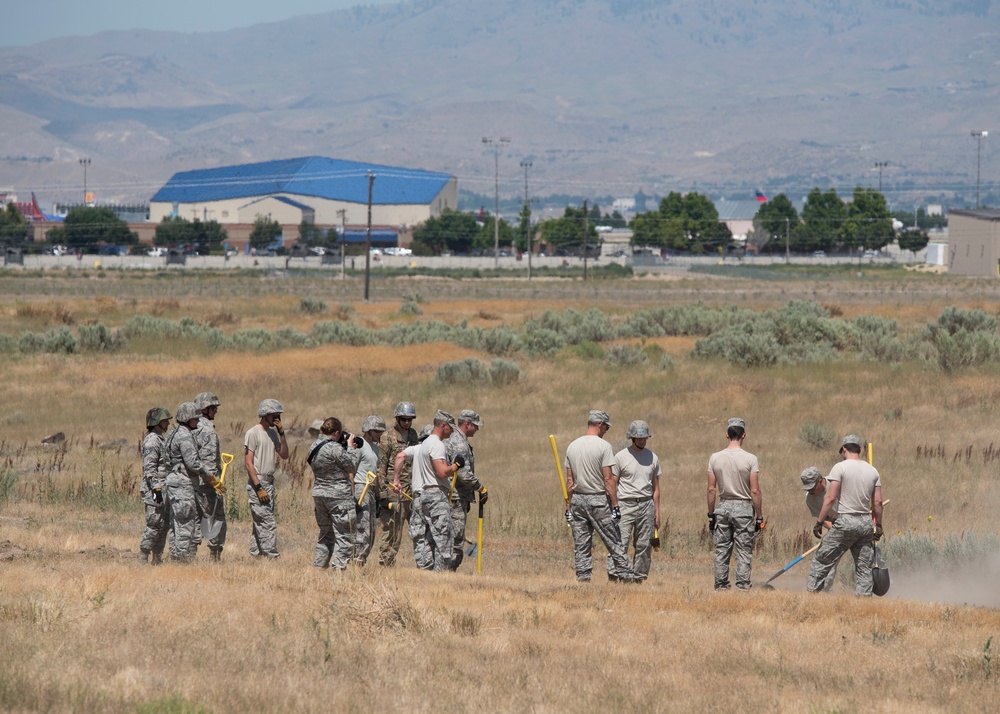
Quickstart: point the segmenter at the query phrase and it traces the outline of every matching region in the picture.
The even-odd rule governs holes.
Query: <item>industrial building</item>
[[[959,275],[1000,277],[1000,209],[976,209],[974,210],[950,210],[948,220],[948,253],[947,260],[949,273]]]
[[[442,173],[348,161],[313,156],[176,173],[150,200],[149,220],[157,224],[170,215],[205,221],[214,220],[222,224],[252,224],[258,216],[265,216],[285,226],[296,226],[303,221],[319,226],[365,225],[368,221],[369,175],[375,176],[371,186],[372,224],[397,227],[413,226],[440,215],[444,210],[457,208],[457,177]]]

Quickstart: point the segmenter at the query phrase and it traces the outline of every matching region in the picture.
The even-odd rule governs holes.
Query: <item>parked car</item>
[[[161,257],[167,255],[168,251],[167,247],[153,247],[147,251],[147,255],[151,257]]]
[[[824,258],[827,256],[826,255],[825,251],[819,250],[812,252],[812,257],[815,258]]]

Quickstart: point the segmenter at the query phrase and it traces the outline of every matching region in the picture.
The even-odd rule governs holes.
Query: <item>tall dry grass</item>
[[[887,546],[920,536],[939,542],[968,533],[995,534],[999,438],[992,429],[1000,385],[1000,370],[991,366],[944,376],[920,366],[838,363],[756,371],[691,359],[689,338],[655,340],[675,361],[670,372],[651,364],[623,370],[564,351],[549,360],[516,356],[524,377],[516,386],[441,385],[433,379],[440,362],[484,356],[448,345],[287,350],[268,355],[164,353],[14,357],[0,374],[6,409],[0,419],[0,468],[14,479],[0,494],[0,709],[18,711],[303,711],[375,709],[541,711],[649,710],[654,711],[994,711],[998,700],[994,640],[1000,648],[1000,567],[988,558],[933,571],[892,568],[893,586],[887,599],[856,600],[844,572],[835,597],[802,593],[807,562],[775,582],[782,591],[715,594],[711,589],[711,551],[704,525],[705,469],[710,452],[723,447],[725,419],[738,414],[748,420],[747,448],[759,455],[769,527],[754,564],[758,583],[812,544],[798,473],[809,464],[828,471],[837,456],[811,447],[797,436],[806,422],[869,438],[885,482]],[[415,402],[420,424],[437,409],[476,408],[486,424],[473,441],[482,478],[489,486],[482,576],[467,563],[458,574],[437,576],[416,571],[407,557],[391,572],[372,567],[336,576],[310,567],[315,531],[305,458],[308,422],[333,414],[355,429],[369,412],[385,416],[402,398]],[[223,400],[217,422],[224,450],[236,453],[263,396],[283,401],[294,454],[278,486],[280,561],[257,563],[246,552],[249,527],[240,468],[230,478],[230,537],[221,565],[139,567],[134,558],[143,522],[135,491],[142,415],[155,404],[171,408],[208,388]],[[670,529],[649,581],[637,589],[573,582],[572,551],[547,435],[554,433],[561,450],[582,431],[589,408],[606,408],[615,424],[607,439],[619,449],[629,420],[647,419],[664,468],[661,505]],[[773,287],[707,278],[650,287],[644,280],[602,284],[575,299],[565,285],[545,291],[537,300],[447,298],[422,284],[424,319],[445,318],[514,325],[554,304],[621,312],[661,300],[729,299],[742,290],[745,303],[772,307]],[[912,330],[963,296],[995,314],[995,294],[968,295],[965,283],[937,282],[922,311],[905,295],[857,290],[849,283],[783,285],[782,297],[836,291],[844,313],[888,314]],[[60,310],[122,322],[158,300],[177,300],[175,319],[200,307],[200,300],[173,288],[135,300],[58,299]],[[292,290],[209,307],[209,312],[230,311],[238,327],[296,324],[300,295]],[[355,305],[358,320],[376,328],[398,319],[398,300]],[[0,332],[53,313],[42,298],[31,315],[0,313]],[[38,440],[58,430],[68,437],[63,446],[43,446]],[[205,295],[225,292],[224,285],[203,288]],[[332,306],[338,298],[309,288]]]

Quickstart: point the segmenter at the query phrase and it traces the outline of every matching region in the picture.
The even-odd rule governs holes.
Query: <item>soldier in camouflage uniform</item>
[[[141,562],[148,563],[152,554],[152,562],[155,566],[161,563],[169,528],[169,508],[164,498],[166,475],[169,469],[169,461],[165,449],[164,434],[169,430],[169,421],[172,417],[168,409],[160,407],[150,409],[146,416],[147,434],[144,438],[141,447],[143,463],[143,475],[140,485],[140,493],[145,509],[145,527],[141,541],[139,558]]]
[[[574,539],[574,566],[578,582],[590,582],[593,564],[592,552],[593,535],[596,530],[613,561],[609,579],[627,583],[639,582],[628,565],[627,557],[618,526],[621,516],[617,495],[617,484],[613,471],[616,461],[611,447],[603,438],[611,425],[607,412],[591,410],[588,416],[587,433],[573,441],[567,449],[565,458],[566,484],[570,499],[566,516],[571,525]]]
[[[315,515],[320,534],[315,548],[313,566],[321,568],[331,566],[336,570],[345,570],[354,551],[354,542],[357,502],[354,497],[353,478],[358,465],[360,449],[345,450],[341,444],[342,424],[338,418],[330,417],[323,422],[320,435],[311,446],[307,461],[313,470],[314,478],[313,494]],[[346,434],[348,443],[354,439],[353,435]]]
[[[759,467],[757,457],[742,448],[746,433],[744,420],[737,417],[728,419],[726,436],[729,443],[727,449],[712,454],[708,464],[707,478],[708,482],[707,496],[709,527],[714,536],[715,551],[714,572],[714,586],[717,591],[730,588],[729,573],[734,546],[737,556],[735,579],[737,589],[747,590],[751,589],[752,555],[755,536],[763,526],[762,495],[759,483]],[[720,500],[716,508],[716,492]]]
[[[417,444],[417,433],[411,426],[416,413],[413,403],[401,402],[396,405],[394,412],[395,427],[384,433],[379,442],[379,467],[378,474],[380,481],[379,499],[383,503],[379,520],[381,527],[381,535],[379,539],[379,565],[392,566],[401,544],[403,529],[410,519],[413,502],[406,496],[412,496],[412,465],[406,462],[399,473],[395,472],[396,455],[408,446]],[[397,480],[401,486],[401,492],[393,492],[387,485]]]
[[[194,402],[184,402],[178,408],[176,414],[177,424],[166,440],[165,448],[170,462],[170,471],[166,480],[173,538],[170,548],[171,559],[183,562],[191,562],[195,557],[200,540],[198,530],[203,515],[197,503],[196,492],[203,482],[214,488],[221,487],[218,479],[213,476],[200,458],[192,433],[199,421],[199,413]]]
[[[275,497],[274,475],[278,458],[289,459],[289,451],[281,419],[283,407],[277,400],[268,398],[262,401],[258,408],[259,423],[248,430],[244,437],[244,466],[248,475],[247,491],[253,524],[249,552],[254,557],[263,556],[269,558],[278,558],[274,501]]]
[[[199,456],[214,477],[220,478],[222,470],[221,451],[219,438],[214,425],[214,421],[220,405],[218,397],[210,392],[202,392],[196,396],[194,402],[201,414],[197,429],[192,433],[199,452]],[[220,560],[226,537],[227,526],[224,499],[216,490],[206,485],[202,486],[196,493],[200,509],[222,525],[218,535],[207,542],[212,560],[216,561]]]
[[[410,534],[414,541],[414,554],[418,567],[427,568],[428,560],[434,571],[452,570],[452,555],[454,544],[451,529],[451,508],[448,498],[448,493],[453,476],[464,463],[463,457],[459,456],[455,464],[449,464],[443,440],[450,437],[455,426],[454,417],[446,412],[438,410],[434,417],[432,433],[422,443],[413,461],[412,487],[414,495],[413,512],[411,518]],[[397,478],[393,484],[400,484]]]
[[[427,543],[425,528],[422,519],[411,514],[408,525],[408,533],[414,548],[415,560],[418,568],[428,570],[433,569],[433,554]],[[410,446],[397,454],[394,464],[395,468],[394,473],[400,473],[403,469],[404,464],[411,465],[419,452],[420,446],[430,435],[434,428],[434,424],[426,424],[420,431],[418,435],[418,443]],[[396,481],[391,487],[394,492],[398,494],[402,493],[402,485]]]
[[[483,424],[479,414],[472,410],[463,410],[458,414],[457,427],[445,443],[448,463],[455,463],[459,455],[464,459],[464,465],[458,470],[451,502],[451,516],[454,545],[452,560],[452,569],[457,570],[464,558],[464,551],[467,517],[478,491],[480,502],[485,504],[488,496],[487,489],[476,476],[474,454],[469,439],[473,438]]]
[[[659,486],[661,471],[658,456],[645,446],[651,432],[648,423],[642,420],[634,420],[628,428],[625,436],[632,441],[632,445],[618,452],[615,457],[617,463],[614,468],[618,481],[618,499],[622,515],[619,525],[623,545],[627,551],[631,540],[634,547],[632,568],[638,578],[645,580],[648,576],[651,564],[652,542],[655,531],[660,527]],[[613,562],[609,556],[608,561],[609,578],[613,576]]]
[[[378,503],[379,497],[379,485],[377,481],[379,458],[379,441],[386,429],[385,421],[377,415],[369,415],[362,424],[362,435],[364,442],[359,450],[360,456],[354,479],[354,495],[358,508],[358,514],[355,535],[354,561],[360,565],[365,563],[374,546],[376,518],[380,515]],[[376,475],[374,483],[369,476],[369,472]]]

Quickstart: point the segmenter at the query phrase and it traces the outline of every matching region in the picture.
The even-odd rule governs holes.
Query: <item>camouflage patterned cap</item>
[[[178,406],[176,413],[176,420],[180,423],[186,423],[195,418],[199,418],[201,414],[194,402],[184,402]]]
[[[147,411],[146,420],[146,427],[155,427],[162,421],[171,419],[172,417],[171,413],[166,408],[160,407],[156,407]]]
[[[727,429],[730,427],[739,427],[745,430],[746,426],[744,419],[737,417],[733,417],[728,419],[727,425]]]
[[[606,424],[610,429],[611,425],[610,418],[606,412],[598,410],[590,410],[588,417],[588,425]]]
[[[422,442],[432,433],[433,429],[433,424],[426,424],[421,429],[418,435],[418,441]]]
[[[370,415],[363,421],[361,432],[365,432],[371,431],[386,432],[386,426],[384,420],[380,417],[376,415]]]
[[[863,448],[863,443],[861,437],[855,434],[848,434],[843,438],[842,443],[842,447],[853,444]]]
[[[435,414],[434,419],[434,424],[447,424],[454,428],[456,424],[454,416],[449,413],[439,409]]]
[[[220,406],[221,403],[216,395],[210,392],[202,392],[195,397],[194,401],[200,412],[211,406]]]
[[[479,414],[472,410],[465,409],[460,411],[457,419],[458,423],[468,422],[473,424],[478,427],[483,427],[483,422]]]
[[[633,420],[627,429],[626,434],[626,438],[632,439],[643,438],[648,438],[651,436],[648,423],[642,420]]]
[[[817,467],[811,466],[803,471],[800,476],[803,490],[809,491],[812,490],[823,476]]]
[[[263,417],[270,414],[279,414],[283,413],[283,407],[277,400],[268,398],[270,399],[264,399],[260,404],[258,408],[258,417]]]

